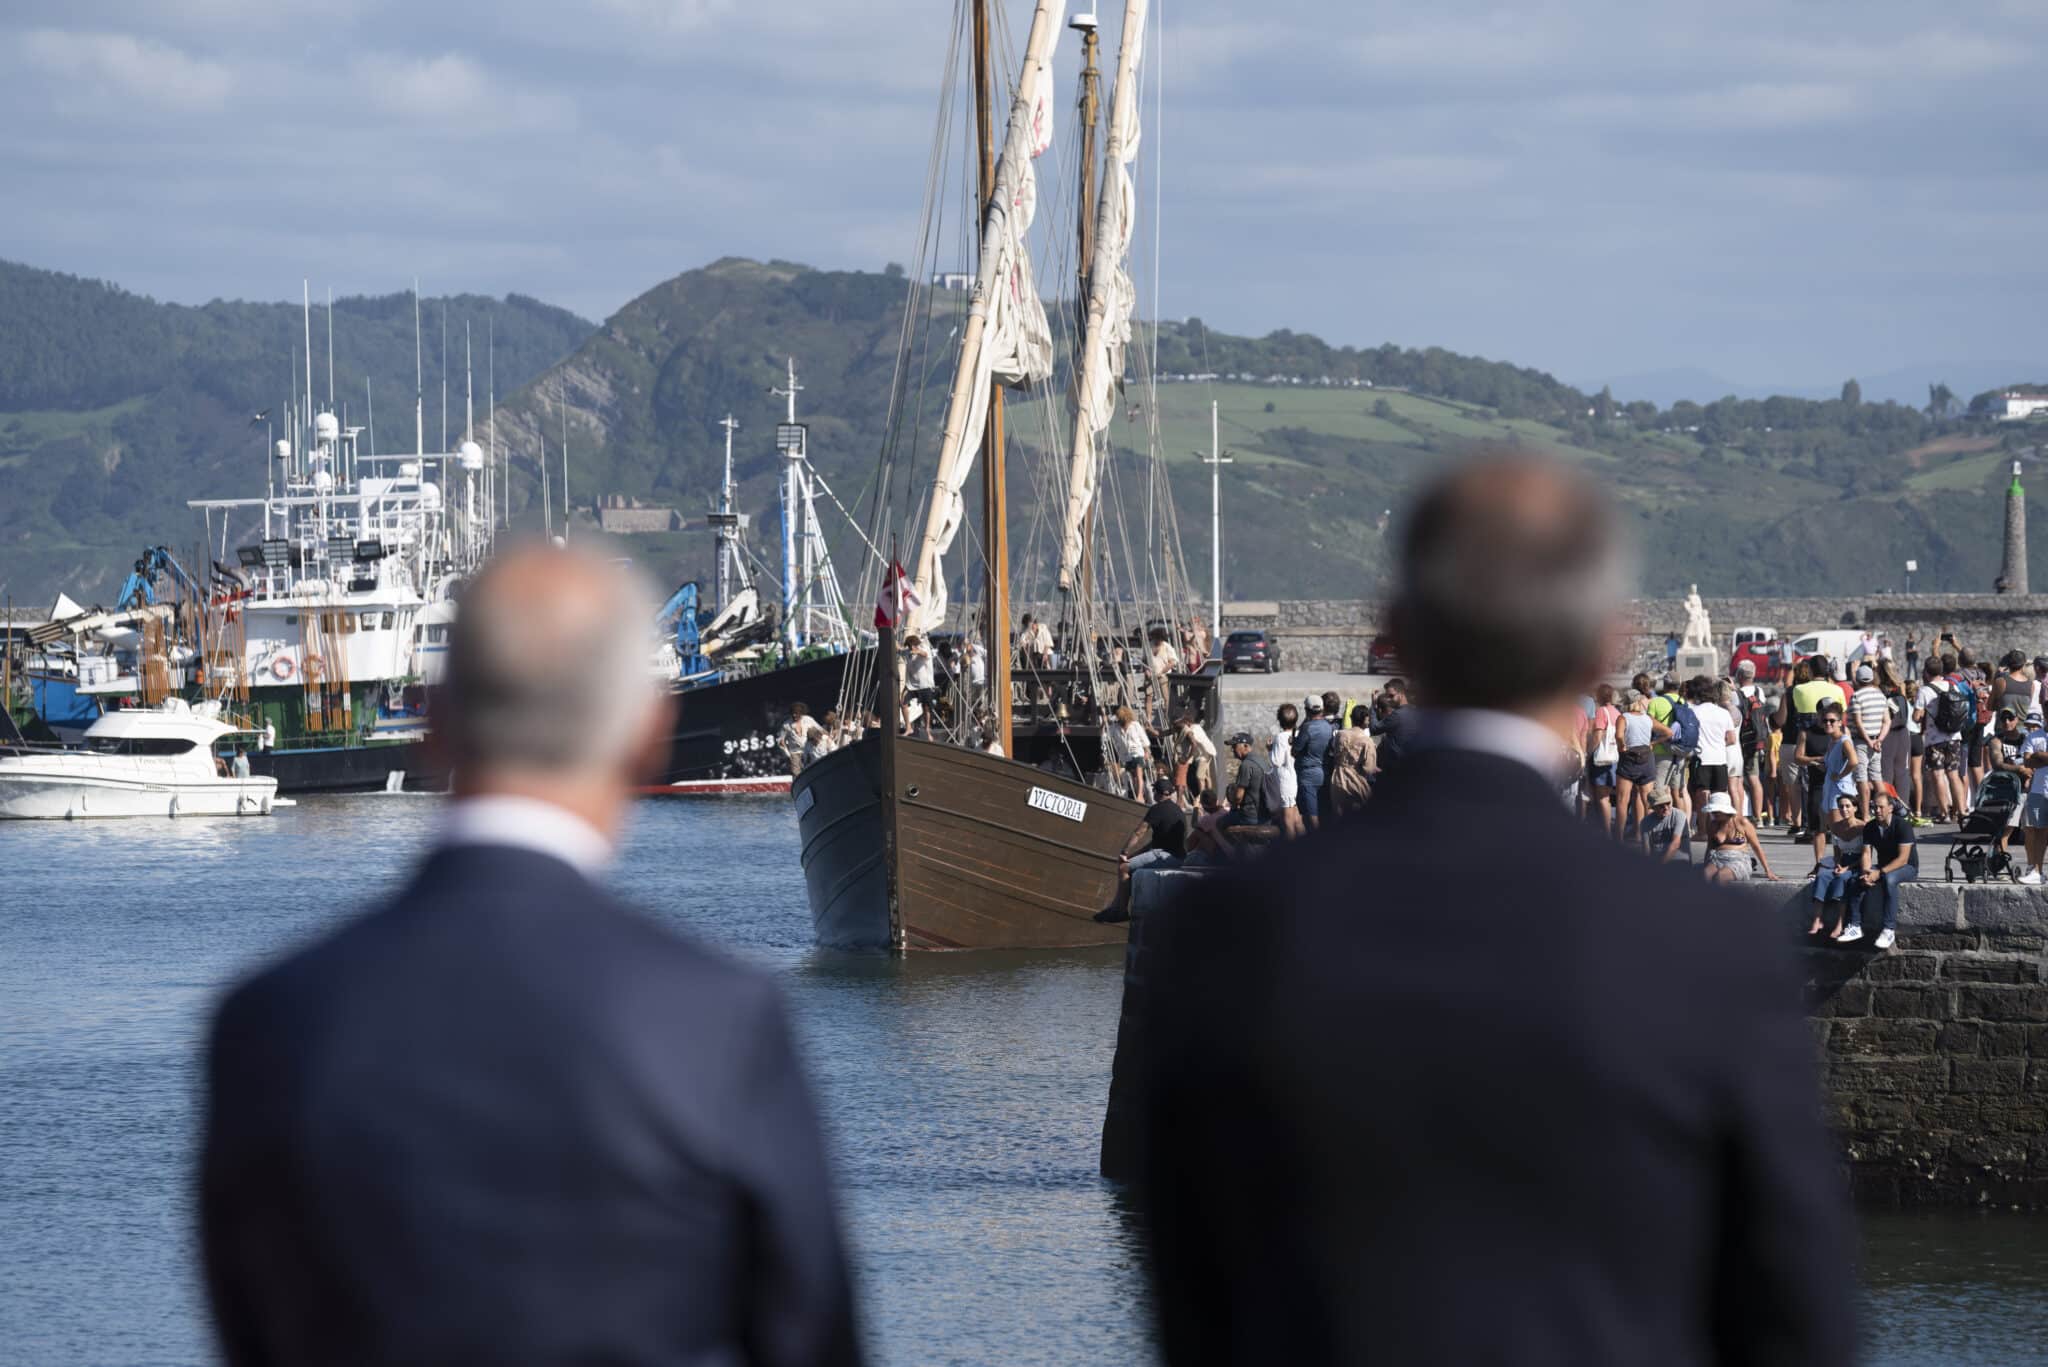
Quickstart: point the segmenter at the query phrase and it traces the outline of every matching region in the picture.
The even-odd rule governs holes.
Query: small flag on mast
[[[882,592],[875,611],[875,625],[877,629],[896,627],[921,605],[921,600],[910,584],[908,575],[899,562],[892,562],[883,582]]]

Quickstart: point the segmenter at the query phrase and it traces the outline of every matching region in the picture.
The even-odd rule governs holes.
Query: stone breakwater
[[[1719,649],[1725,651],[1730,632],[1741,626],[1761,626],[1797,635],[1821,629],[1869,629],[1887,634],[1901,653],[1908,638],[1919,641],[1923,653],[1945,627],[1965,645],[1996,654],[2015,646],[2031,652],[2048,650],[2048,595],[1959,594],[1877,595],[1857,597],[1704,597]],[[1223,631],[1264,629],[1279,641],[1284,668],[1293,671],[1365,673],[1370,640],[1383,628],[1383,605],[1376,600],[1303,599],[1225,602],[1222,617]],[[1665,633],[1683,633],[1686,621],[1683,597],[1635,599],[1627,608],[1621,657],[1633,667],[1636,661],[1662,658]],[[1057,618],[1057,607],[1040,604],[1021,609]]]
[[[2011,885],[1920,882],[1902,887],[1898,945],[1887,954],[1802,948],[1811,1023],[1822,1069],[1827,1122],[1842,1141],[1851,1186],[1860,1199],[1876,1204],[2048,1208],[2048,925],[2048,893]],[[1811,914],[1804,892],[1786,911],[1795,920]],[[1776,902],[1783,890],[1766,885],[1749,889],[1751,895]]]
[[[1846,1180],[1859,1201],[1873,1206],[2048,1208],[2048,893],[2013,885],[1910,883],[1901,888],[1898,945],[1886,953],[1810,948],[1800,935],[1811,916],[1810,885],[1757,883],[1741,889],[1762,914],[1783,919],[1790,953],[1799,957],[1822,1080],[1824,1114],[1841,1145]],[[1149,948],[1171,925],[1174,899],[1199,873],[1142,871],[1134,884],[1132,933],[1101,1159],[1105,1176],[1128,1177],[1132,1155],[1131,1055],[1143,1041]]]

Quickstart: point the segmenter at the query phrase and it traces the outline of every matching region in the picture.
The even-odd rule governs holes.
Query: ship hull
[[[786,793],[790,788],[789,763],[779,746],[778,734],[795,702],[803,701],[814,718],[837,706],[848,666],[862,656],[849,654],[818,658],[779,669],[679,691],[674,697],[678,712],[667,765],[659,779],[640,790],[645,795],[722,796]]]
[[[1120,853],[1144,815],[1143,807],[1010,759],[928,741],[897,737],[890,756],[875,736],[824,757],[799,774],[791,790],[799,819],[806,884],[818,942],[829,947],[926,949],[1064,948],[1123,943],[1126,928],[1092,919],[1115,895]],[[893,780],[883,773],[893,760]]]
[[[373,792],[397,788],[418,791],[442,791],[447,787],[448,771],[432,762],[424,739],[383,744],[297,748],[289,746],[253,751],[248,756],[253,774],[275,778],[281,794]]]
[[[0,772],[0,820],[270,815],[275,788],[268,781],[199,783],[111,780],[84,774]]]

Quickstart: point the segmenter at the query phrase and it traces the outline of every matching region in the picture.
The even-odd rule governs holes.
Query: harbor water
[[[1096,1148],[1119,1006],[1121,955],[1113,950],[1060,954],[857,958],[813,948],[788,805],[782,799],[641,804],[614,879],[626,896],[679,928],[775,972],[785,987],[837,1157],[867,1334],[883,1364],[1143,1364],[1152,1360],[1133,1227],[1116,1191],[1096,1177]],[[308,800],[269,819],[4,824],[0,828],[0,1334],[6,1360],[40,1364],[201,1364],[213,1359],[197,1283],[191,1197],[199,1042],[210,1001],[238,973],[319,930],[396,882],[432,834],[440,798],[398,794]],[[1870,1363],[1891,1367],[2048,1361],[2048,1217],[1964,1214],[1866,1217],[1863,1276]]]

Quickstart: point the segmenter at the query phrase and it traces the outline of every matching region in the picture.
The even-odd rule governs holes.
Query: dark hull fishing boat
[[[1086,330],[1076,375],[1072,460],[1049,461],[1039,484],[1064,493],[1065,515],[1051,531],[1059,549],[1060,635],[1018,633],[1031,664],[1012,676],[1003,389],[1043,390],[1055,373],[1052,337],[1023,243],[1037,198],[1032,161],[1049,144],[1054,104],[1049,65],[1060,13],[1051,0],[1037,0],[1016,85],[990,72],[988,0],[975,0],[973,82],[979,129],[979,267],[967,313],[957,321],[958,356],[936,459],[931,464],[913,575],[890,565],[875,618],[881,639],[873,666],[851,670],[838,707],[843,717],[872,717],[863,734],[807,765],[791,785],[817,941],[831,947],[905,949],[1061,948],[1122,943],[1126,928],[1093,919],[1116,895],[1120,857],[1147,810],[1122,792],[1123,764],[1104,762],[1104,738],[1119,705],[1148,720],[1155,748],[1170,716],[1214,722],[1214,677],[1183,672],[1176,649],[1190,595],[1178,566],[1170,493],[1159,461],[1149,461],[1140,535],[1109,537],[1097,519],[1096,498],[1124,364],[1134,292],[1124,263],[1130,237],[1136,131],[1136,66],[1144,30],[1145,0],[1128,0],[1100,195],[1095,192],[1096,41],[1092,14],[1074,21],[1085,42],[1079,229]],[[966,517],[962,492],[979,458],[982,492],[977,565],[983,600],[961,623],[985,644],[986,689],[917,677],[932,666],[918,653],[906,659],[907,707],[895,664],[897,635],[926,637],[947,623],[945,557]],[[895,539],[888,525],[891,452],[885,448],[869,545]],[[999,158],[990,120],[998,86],[1014,91]],[[1146,624],[1144,668],[1127,648],[1126,614]],[[898,423],[913,341],[907,328],[891,431]],[[1046,424],[1049,456],[1062,438]]]
[[[812,763],[793,782],[807,888],[818,943],[832,947],[893,949],[1058,948],[1121,943],[1126,928],[1093,920],[1115,893],[1121,851],[1146,809],[1133,802],[1019,761],[941,742],[896,735],[887,728]]]

